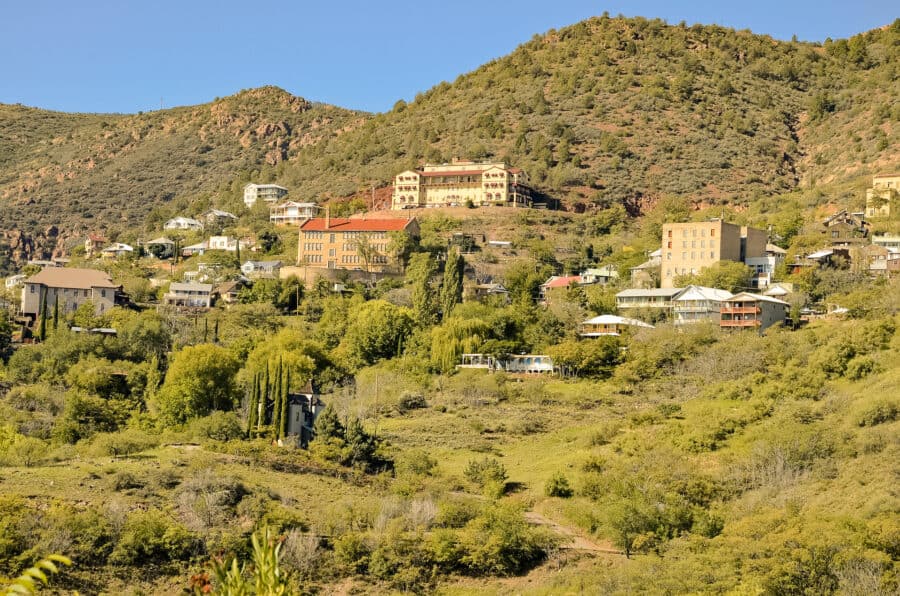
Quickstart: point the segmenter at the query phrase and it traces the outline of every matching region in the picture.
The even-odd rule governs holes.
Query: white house
[[[317,204],[310,202],[300,202],[288,201],[278,205],[274,205],[270,207],[270,221],[276,225],[297,225],[308,219],[316,217],[319,209]]]
[[[174,282],[170,284],[169,290],[163,297],[164,304],[171,306],[201,308],[210,308],[212,299],[212,292],[213,288],[212,284],[190,283]]]
[[[22,285],[27,276],[24,274],[16,274],[5,279],[5,286],[8,290]]]
[[[164,225],[164,229],[169,230],[202,230],[204,226],[201,222],[195,219],[186,217],[178,216],[167,221]]]
[[[606,314],[597,316],[582,322],[579,336],[585,337],[618,336],[627,328],[653,328],[653,326],[638,320],[619,316]]]
[[[674,325],[681,325],[705,321],[719,321],[720,317],[722,302],[732,297],[732,293],[725,290],[700,286],[690,285],[673,298]]]
[[[237,216],[229,212],[213,208],[199,215],[198,218],[205,222],[208,225],[221,225],[223,226],[231,224],[238,220]]]
[[[241,265],[241,270],[244,275],[248,277],[267,277],[278,278],[282,263],[280,260],[260,261],[249,260]]]
[[[275,203],[289,192],[287,188],[274,184],[257,184],[251,183],[244,186],[244,192],[243,199],[247,208],[252,208],[258,200],[262,200],[268,203]]]
[[[617,269],[609,265],[598,268],[591,268],[587,269],[580,274],[583,285],[587,285],[598,284],[605,285],[614,280],[618,279],[619,275]]]
[[[108,258],[114,258],[133,254],[134,250],[132,246],[122,243],[115,243],[101,250],[101,257]]]

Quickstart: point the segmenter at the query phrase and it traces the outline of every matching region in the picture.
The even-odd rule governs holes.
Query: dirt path
[[[559,535],[564,538],[559,548],[599,553],[624,555],[624,552],[614,548],[613,543],[606,541],[598,542],[587,537],[578,528],[562,525],[550,519],[535,511],[529,511],[525,513],[525,517],[531,524],[547,527]]]

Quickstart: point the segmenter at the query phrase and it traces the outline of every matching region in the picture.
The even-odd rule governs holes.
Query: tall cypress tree
[[[43,295],[42,301],[39,324],[38,331],[38,339],[42,342],[46,339],[47,327],[47,295],[45,291]]]
[[[443,316],[443,318],[448,318],[454,306],[462,300],[463,280],[465,261],[458,249],[454,247],[448,251],[440,294],[440,299]]]
[[[290,369],[288,368],[285,372],[285,380],[283,384],[281,402],[281,416],[279,422],[279,438],[284,438],[287,434],[288,417],[289,411],[288,397],[290,385]]]
[[[219,343],[219,322],[217,318],[214,323],[213,342],[217,344]]]
[[[258,424],[259,386],[259,375],[254,375],[248,406],[247,436],[251,437]]]
[[[59,318],[59,304],[58,295],[56,295],[54,300],[53,323],[52,327],[55,332],[58,328]]]
[[[266,365],[264,390],[263,388],[261,401],[263,404],[263,409],[260,422],[261,425],[265,426],[267,422],[267,415],[269,403],[270,387],[270,375],[268,361]]]
[[[276,370],[273,391],[274,406],[272,419],[273,433],[273,437],[276,439],[280,438],[280,433],[279,426],[281,418],[282,400],[282,384],[283,357],[279,356],[278,364]]]

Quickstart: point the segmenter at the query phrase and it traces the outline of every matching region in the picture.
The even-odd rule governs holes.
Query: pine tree
[[[42,342],[46,339],[47,327],[47,296],[46,291],[43,295],[40,316],[39,326],[38,331],[38,339]]]
[[[412,306],[416,323],[425,328],[435,322],[436,308],[434,291],[431,285],[431,279],[436,271],[436,266],[430,254],[426,253],[416,253],[411,257],[407,272],[407,279],[412,283],[411,294]]]
[[[214,323],[213,342],[217,344],[218,342],[219,344],[219,322],[217,318]]]
[[[203,343],[207,343],[208,337],[208,318],[204,317],[204,322]]]
[[[282,402],[281,398],[282,394],[282,368],[283,364],[281,355],[275,372],[275,376],[273,386],[273,396],[274,404],[272,418],[272,434],[275,439],[279,438],[279,431],[278,424],[280,423],[281,415]]]
[[[464,259],[457,248],[452,248],[448,252],[444,270],[443,283],[440,292],[440,299],[443,316],[446,319],[450,314],[454,306],[462,300],[463,278],[465,263]]]

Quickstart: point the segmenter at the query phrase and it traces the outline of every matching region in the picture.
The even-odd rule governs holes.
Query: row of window
[[[681,248],[698,248],[698,240],[690,240],[690,246],[688,246],[688,241],[683,239]],[[699,242],[699,248],[703,249],[707,248],[706,240],[702,238]],[[669,240],[667,244],[667,248],[673,248],[673,241]],[[709,247],[712,248],[715,246],[715,242],[710,239]]]
[[[304,234],[305,238],[310,240],[319,239],[324,239],[324,232],[318,231],[305,231]]]
[[[704,252],[700,252],[692,251],[689,253],[685,251],[686,252],[682,252],[681,260],[695,260],[699,259],[704,260],[706,259]],[[710,250],[708,259],[716,260],[716,253]],[[667,251],[666,256],[666,260],[672,260],[672,253]]]
[[[694,237],[698,237],[698,229],[693,227],[690,231],[690,236]],[[686,228],[682,230],[682,238],[689,238],[689,230]],[[700,237],[707,237],[707,229],[700,229],[699,232]],[[709,237],[715,237],[715,228],[711,228],[709,231]],[[671,239],[673,236],[673,231],[670,229],[667,234],[667,237]]]
[[[689,269],[685,268],[675,268],[667,268],[665,276],[668,278],[679,275],[688,275],[686,274],[697,275],[697,269],[693,268]]]
[[[72,296],[77,298],[80,291],[86,299],[90,296],[90,290],[84,289],[85,290],[63,288],[56,290],[56,295],[68,296],[70,292]],[[31,294],[36,293],[37,285],[32,284],[28,287]],[[100,292],[102,298],[107,298],[107,290],[103,289]]]
[[[400,186],[395,186],[395,190],[403,192],[410,191],[414,191],[419,190],[417,186],[406,185],[402,185]]]
[[[323,261],[322,255],[307,255],[305,260],[309,263],[322,263]]]
[[[323,243],[306,242],[304,245],[304,251],[321,251],[323,248]]]

